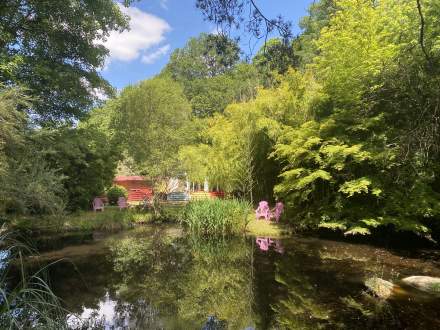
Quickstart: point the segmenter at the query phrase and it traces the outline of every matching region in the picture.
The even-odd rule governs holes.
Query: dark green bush
[[[118,185],[113,185],[107,192],[107,197],[110,205],[116,205],[119,197],[123,197],[127,198],[128,194],[127,190],[123,187]]]

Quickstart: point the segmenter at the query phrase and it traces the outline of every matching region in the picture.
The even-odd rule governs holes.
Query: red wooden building
[[[151,197],[153,192],[151,185],[144,177],[140,176],[118,176],[113,180],[113,184],[122,186],[127,189],[128,193],[128,199],[127,197],[128,202],[137,202],[141,201],[146,197]]]

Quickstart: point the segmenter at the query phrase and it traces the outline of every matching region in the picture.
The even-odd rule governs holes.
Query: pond
[[[386,303],[367,294],[363,283],[366,278],[376,276],[395,282],[404,277],[414,275],[440,276],[440,257],[436,251],[417,251],[410,253],[357,244],[300,237],[277,239],[262,237],[204,239],[185,235],[177,227],[159,226],[139,228],[111,236],[96,235],[88,241],[42,253],[40,259],[43,263],[65,258],[51,267],[50,276],[55,293],[61,297],[64,305],[71,312],[65,316],[72,328],[79,328],[79,319],[88,323],[88,328],[123,329],[420,329],[440,329],[440,320],[437,313],[440,305],[438,298],[400,289]]]

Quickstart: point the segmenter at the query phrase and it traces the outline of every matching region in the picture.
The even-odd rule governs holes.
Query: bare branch
[[[424,34],[425,32],[425,22],[422,10],[421,1],[422,0],[416,0],[417,4],[418,11],[420,19],[420,28],[419,41],[422,51],[424,54],[428,62],[431,63],[431,58],[426,48],[424,40],[425,38]]]
[[[254,38],[267,40],[269,34],[276,31],[283,39],[286,42],[292,38],[291,25],[290,21],[286,21],[280,16],[273,18],[267,17],[259,7],[254,0],[196,0],[196,7],[201,10],[206,20],[214,22],[218,26],[225,28],[229,31],[232,29],[240,29],[244,24],[244,30],[251,33]]]

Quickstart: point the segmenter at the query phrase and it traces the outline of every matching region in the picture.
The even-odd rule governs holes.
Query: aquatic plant
[[[11,234],[3,232],[0,236],[0,245],[1,249],[0,264],[1,275],[0,280],[0,329],[26,329],[30,328],[41,329],[66,329],[67,327],[64,316],[65,314],[58,298],[52,291],[49,285],[46,275],[46,270],[50,265],[44,267],[32,274],[27,273],[24,262],[24,256],[36,253],[29,246],[18,241],[12,238]]]
[[[205,234],[209,235],[214,234],[235,234],[244,231],[248,223],[248,215],[251,210],[251,206],[249,202],[235,199],[227,200],[214,199],[210,200],[206,200],[192,201],[186,205],[182,213],[181,223],[191,231],[200,234]]]

